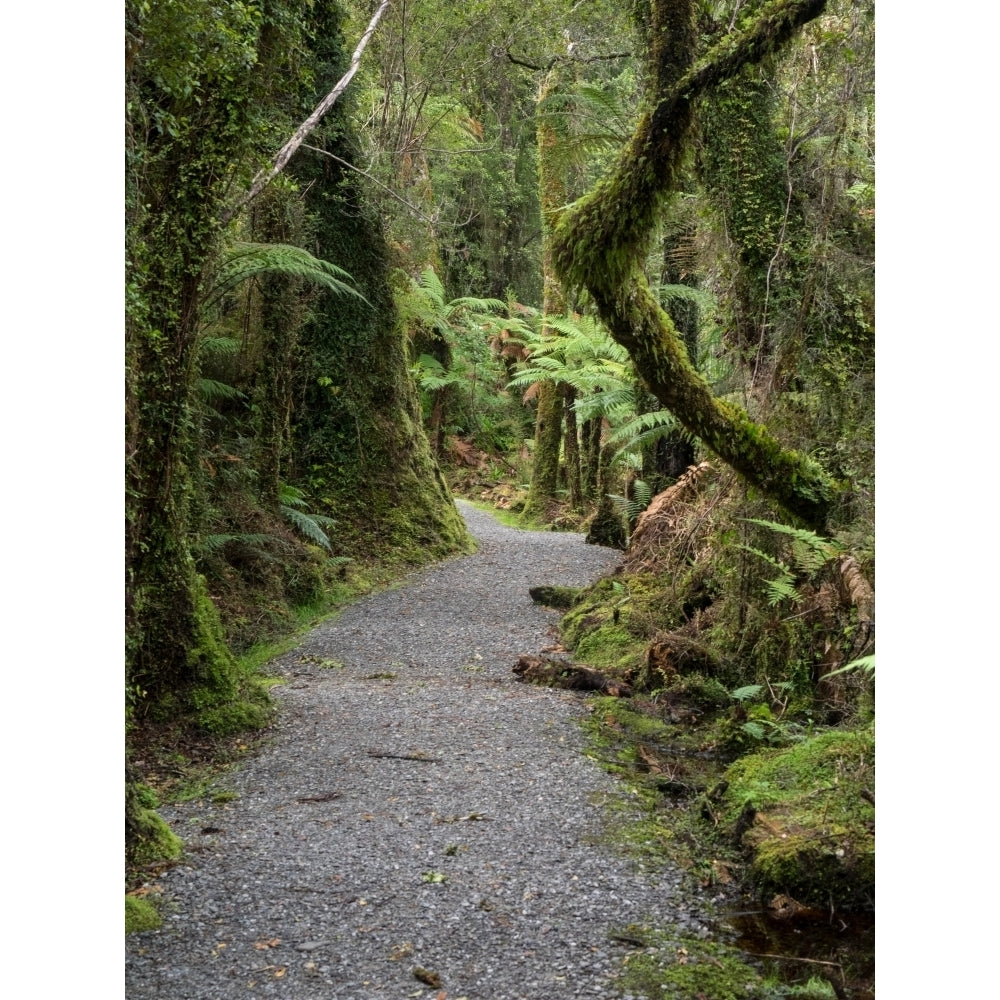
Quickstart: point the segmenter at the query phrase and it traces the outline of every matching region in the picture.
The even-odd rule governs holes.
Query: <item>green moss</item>
[[[150,792],[144,785],[126,789],[126,830],[127,852],[130,862],[141,866],[156,861],[176,859],[183,852],[183,842],[154,809],[141,804],[141,800],[150,801],[149,796],[140,791]]]
[[[645,644],[642,640],[638,640],[620,625],[609,624],[601,626],[588,634],[577,643],[575,653],[578,659],[599,668],[622,670],[638,667],[641,663]]]
[[[150,900],[130,895],[125,895],[125,933],[127,934],[158,929],[162,924],[162,919],[157,908]]]
[[[721,823],[731,829],[748,801],[757,811],[756,821],[743,836],[743,844],[750,853],[750,877],[762,899],[774,893],[786,893],[806,905],[854,908],[870,905],[874,902],[874,807],[869,800],[874,786],[874,725],[858,731],[831,730],[790,748],[753,754],[736,761],[725,773],[729,784]]]
[[[529,589],[529,594],[534,602],[549,607],[559,609],[566,609],[571,608],[581,593],[581,588],[561,586],[536,586]]]
[[[250,701],[236,701],[230,703],[207,708],[197,713],[196,720],[201,729],[218,736],[228,736],[244,731],[264,728],[271,719],[272,711],[267,705]]]
[[[641,952],[630,955],[625,964],[621,984],[625,992],[670,1000],[693,1000],[700,996],[717,1000],[745,1000],[749,997],[767,996],[767,985],[757,970],[735,949],[695,938],[648,930],[642,935],[651,945]]]

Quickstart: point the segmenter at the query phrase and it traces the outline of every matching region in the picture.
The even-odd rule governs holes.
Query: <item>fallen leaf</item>
[[[394,946],[390,952],[390,961],[399,961],[404,958],[408,957],[414,953],[414,944],[408,940]]]
[[[415,967],[413,971],[413,977],[429,986],[436,988],[442,988],[442,982],[440,976],[435,972],[419,967]]]
[[[275,979],[281,978],[285,975],[287,971],[287,967],[283,966],[276,969],[273,974]]]
[[[152,893],[162,893],[162,887],[158,883],[153,885],[144,885],[136,889],[126,892],[125,895],[140,898]]]
[[[255,942],[253,947],[257,950],[263,950],[275,947],[280,944],[282,939],[278,938],[273,938],[269,939],[259,939]]]

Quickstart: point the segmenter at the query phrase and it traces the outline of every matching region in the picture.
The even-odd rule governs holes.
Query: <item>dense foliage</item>
[[[405,567],[464,549],[469,543],[446,486],[509,508],[534,523],[588,528],[591,539],[623,545],[632,533],[623,576],[583,597],[564,624],[579,657],[656,692],[687,692],[736,709],[726,740],[731,750],[782,744],[814,722],[867,725],[872,709],[874,630],[874,5],[868,0],[633,0],[629,3],[391,3],[349,88],[275,182],[238,212],[239,194],[342,74],[373,5],[352,0],[136,0],[127,5],[127,699],[132,730],[179,720],[221,734],[264,722],[268,702],[235,654],[293,628],[302,607],[322,608],[338,588],[362,585],[373,567]],[[130,830],[136,840],[164,839],[137,779],[130,774]]]

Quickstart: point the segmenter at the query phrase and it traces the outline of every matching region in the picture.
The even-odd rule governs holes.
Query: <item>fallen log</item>
[[[627,683],[610,677],[592,668],[564,660],[532,655],[521,655],[512,669],[517,678],[523,682],[572,690],[594,690],[615,697],[631,697],[633,690]]]

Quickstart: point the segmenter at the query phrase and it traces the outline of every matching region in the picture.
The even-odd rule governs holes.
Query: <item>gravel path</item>
[[[223,784],[236,797],[227,803],[194,802],[162,811],[189,846],[189,861],[163,874],[164,928],[127,938],[126,996],[131,1000],[207,1000],[260,997],[391,1000],[415,997],[478,1000],[544,1000],[619,996],[613,979],[628,948],[607,937],[630,923],[654,922],[706,934],[698,902],[682,898],[676,872],[645,873],[601,841],[600,797],[616,783],[582,755],[583,738],[574,720],[585,710],[580,696],[518,684],[510,671],[518,656],[551,644],[558,615],[532,605],[527,590],[538,584],[583,585],[614,567],[618,552],[584,544],[581,534],[519,532],[461,502],[462,512],[481,546],[475,555],[438,564],[407,579],[402,586],[364,599],[311,633],[299,648],[275,662],[289,682],[275,690],[283,708],[268,747]],[[441,986],[422,983],[415,969],[437,974]]]

